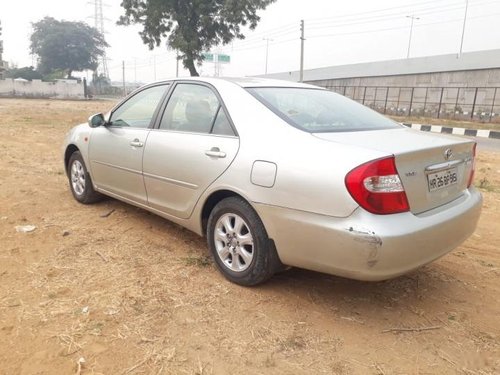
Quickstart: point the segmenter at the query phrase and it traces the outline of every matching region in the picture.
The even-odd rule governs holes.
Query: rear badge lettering
[[[445,159],[445,160],[449,160],[453,155],[453,153],[451,149],[449,148],[445,150],[443,155]]]

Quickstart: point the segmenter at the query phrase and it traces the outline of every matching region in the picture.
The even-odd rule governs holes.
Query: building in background
[[[416,116],[481,120],[485,121],[500,120],[500,50],[481,51],[464,53],[459,57],[455,54],[413,58],[327,67],[308,70],[304,70],[304,82],[326,88],[340,93],[386,114],[406,116]],[[267,74],[265,77],[295,81],[299,81],[299,71]]]

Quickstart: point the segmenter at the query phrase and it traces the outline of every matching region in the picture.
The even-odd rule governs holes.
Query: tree
[[[14,67],[7,70],[5,74],[6,78],[11,78],[15,79],[18,78],[22,78],[28,80],[38,79],[42,79],[42,74],[36,70],[35,70],[33,66],[29,66],[31,67],[24,67],[20,68]]]
[[[180,52],[180,58],[192,76],[199,76],[194,63],[201,64],[203,51],[208,51],[211,47],[221,44],[226,45],[235,38],[244,39],[241,28],[243,26],[248,26],[251,30],[255,29],[260,17],[256,14],[257,10],[264,9],[276,0],[150,0],[122,0],[121,6],[125,9],[125,15],[120,17],[118,24],[127,25],[134,23],[143,24],[143,30],[139,33],[144,43],[148,45],[150,49],[160,45],[162,39],[166,38],[167,46]]]
[[[109,46],[105,41],[103,35],[99,33],[97,29],[93,28],[82,22],[59,21],[50,17],[46,17],[41,20],[33,24],[33,32],[31,36],[31,53],[38,55],[38,70],[44,74],[48,74],[58,70],[63,70],[70,78],[73,71],[82,71],[87,69],[96,70],[98,63],[98,58],[104,54],[104,49]]]

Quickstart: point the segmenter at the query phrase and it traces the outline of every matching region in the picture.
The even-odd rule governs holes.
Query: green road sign
[[[202,57],[204,62],[211,62],[216,63],[214,62],[225,63],[230,63],[230,56],[228,55],[222,54],[206,53],[202,53]]]
[[[223,63],[230,63],[230,56],[228,55],[223,54],[219,54],[218,57],[218,62]]]
[[[214,54],[210,53],[202,53],[202,57],[204,61],[209,62],[213,62],[215,61],[214,56]]]

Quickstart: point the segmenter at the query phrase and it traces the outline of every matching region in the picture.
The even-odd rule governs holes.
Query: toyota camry
[[[150,211],[205,237],[217,267],[227,279],[242,285],[254,285],[265,281],[278,271],[292,266],[362,280],[383,280],[407,273],[442,256],[458,246],[474,232],[481,210],[482,197],[473,185],[476,143],[468,139],[411,130],[341,95],[311,85],[253,78],[230,79],[190,78],[161,81],[144,86],[129,95],[106,114],[95,114],[84,124],[75,127],[67,135],[64,146],[64,162],[73,198],[87,205],[109,196]]]

